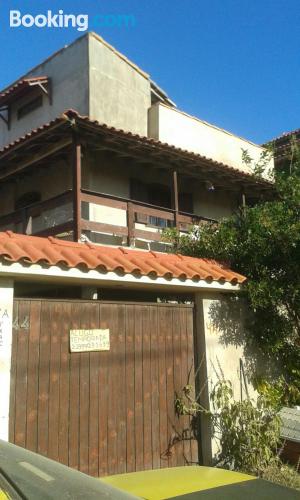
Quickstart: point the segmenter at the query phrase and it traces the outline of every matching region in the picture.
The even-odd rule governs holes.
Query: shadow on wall
[[[233,346],[241,349],[243,353],[243,368],[245,377],[255,385],[262,376],[274,376],[274,360],[264,351],[262,343],[258,341],[260,335],[256,335],[255,328],[254,314],[249,309],[246,299],[240,296],[229,296],[224,298],[220,301],[216,301],[211,304],[209,310],[210,321],[213,326],[219,333],[219,343],[225,347]]]

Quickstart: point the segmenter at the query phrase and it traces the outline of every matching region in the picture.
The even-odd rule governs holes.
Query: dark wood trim
[[[179,205],[178,186],[178,176],[177,171],[173,171],[173,189],[172,193],[173,203],[173,208],[175,212],[175,226],[178,230],[179,228],[179,223],[178,219],[179,211]]]
[[[127,202],[125,201],[120,201],[112,196],[111,198],[105,197],[101,195],[87,194],[86,192],[82,191],[81,197],[81,201],[84,202],[91,203],[103,206],[105,206],[127,210]]]
[[[135,238],[140,238],[145,240],[149,240],[149,242],[154,241],[161,241],[161,232],[148,231],[140,229],[135,229],[133,232],[134,239]]]
[[[81,229],[83,230],[87,230],[95,232],[99,232],[103,233],[103,232],[118,236],[127,236],[128,234],[128,228],[126,227],[114,225],[92,221],[90,221],[82,220],[81,225]]]
[[[147,215],[172,221],[174,221],[174,213],[168,209],[162,210],[164,209],[158,208],[146,207],[133,203],[132,202],[132,207],[135,213],[138,213]]]
[[[15,168],[12,168],[10,172],[5,171],[0,177],[0,180],[5,178],[11,175],[13,175],[26,168],[40,161],[65,148],[70,145],[71,145],[72,141],[69,137],[60,141],[52,145],[42,152],[35,155],[30,155],[30,159],[27,159],[23,162],[20,161]],[[5,156],[4,152],[1,156]]]
[[[7,224],[16,224],[26,219],[30,216],[34,217],[42,213],[46,210],[60,206],[67,202],[72,201],[73,197],[71,190],[65,192],[50,199],[40,202],[35,203],[26,207],[22,209],[17,210],[6,215],[0,217],[0,227]]]
[[[132,202],[128,202],[127,207],[127,217],[128,237],[128,246],[130,246],[134,243],[135,223],[135,217],[134,206]]]
[[[74,221],[73,237],[74,241],[79,241],[81,234],[81,169],[82,171],[81,156],[82,150],[80,142],[75,133],[73,136],[73,153],[72,157],[73,183],[73,223]]]

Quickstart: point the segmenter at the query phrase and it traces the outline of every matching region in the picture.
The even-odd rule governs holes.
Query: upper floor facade
[[[146,73],[94,33],[88,33],[52,56],[0,93],[0,230],[10,230],[27,234],[52,235],[76,241],[83,238],[103,244],[134,245],[141,248],[164,249],[161,239],[161,229],[174,227],[185,233],[192,224],[208,220],[217,221],[233,213],[246,201],[254,203],[263,197],[270,196],[271,184],[266,180],[254,178],[249,166],[242,163],[242,151],[246,150],[255,162],[259,158],[264,148],[178,110],[165,92],[156,85]]]
[[[179,110],[164,91],[153,82],[148,74],[111,46],[95,33],[89,33],[62,49],[34,68],[0,93],[0,148],[10,143],[34,129],[54,119],[67,109],[74,109],[82,116],[87,116],[91,119],[145,137],[149,137],[206,157],[244,171],[249,171],[249,166],[242,163],[242,151],[246,149],[254,161],[258,160],[263,150],[260,146]]]

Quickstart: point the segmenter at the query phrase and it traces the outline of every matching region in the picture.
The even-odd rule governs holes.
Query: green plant
[[[247,374],[259,390],[264,386],[264,392],[269,388],[277,402],[277,406],[300,404],[300,222],[300,151],[293,141],[292,148],[292,161],[287,167],[276,172],[272,199],[261,201],[253,207],[242,207],[231,217],[223,220],[218,224],[203,224],[192,229],[187,235],[181,236],[177,233],[166,235],[174,245],[173,250],[188,255],[205,258],[212,258],[227,263],[234,269],[248,278],[243,290],[247,305],[247,319],[243,339],[234,338],[237,344],[243,342],[243,348],[251,362],[248,366],[249,370]],[[264,171],[265,157],[252,167],[255,175],[260,176]],[[248,154],[243,152],[244,162],[251,164],[252,160]],[[217,322],[221,320],[221,314],[225,311],[216,311],[215,318]],[[224,332],[224,341],[228,340]]]
[[[175,398],[175,408],[178,415],[189,415],[193,417],[204,414],[210,417],[213,437],[219,441],[220,450],[216,458],[216,464],[223,467],[258,475],[262,475],[262,471],[278,460],[277,449],[280,439],[280,418],[263,396],[259,396],[256,402],[248,398],[242,401],[234,401],[232,386],[229,381],[219,380],[215,385],[211,393],[211,408],[207,409],[200,405],[191,395],[191,386],[184,387],[180,396]]]
[[[297,473],[295,469],[279,461],[275,461],[270,465],[263,470],[261,476],[262,478],[281,485],[292,488],[296,489],[300,489],[300,477],[299,473]]]

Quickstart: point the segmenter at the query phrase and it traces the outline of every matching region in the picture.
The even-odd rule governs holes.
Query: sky
[[[89,14],[89,30],[95,31],[149,74],[158,85],[163,88],[180,109],[190,114],[257,143],[263,143],[283,133],[300,127],[300,0],[99,0],[0,0],[0,89],[4,88],[51,54],[83,34],[74,27],[65,28],[9,27],[10,10],[19,10],[22,15],[29,14],[33,15],[44,14],[50,9],[54,15],[61,9],[64,14]],[[121,20],[119,26],[109,25],[124,15],[132,17],[128,27]],[[101,26],[91,28],[94,18],[101,15]]]

